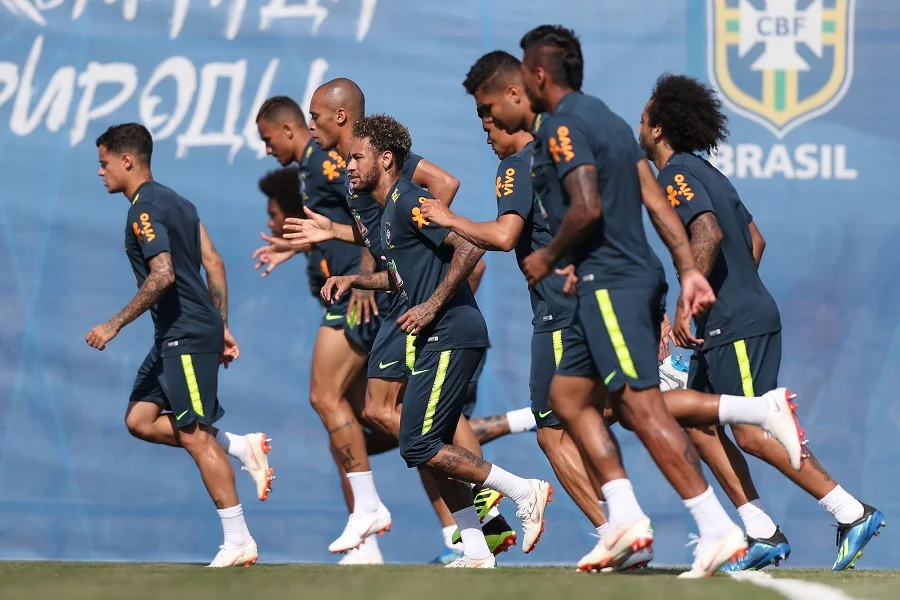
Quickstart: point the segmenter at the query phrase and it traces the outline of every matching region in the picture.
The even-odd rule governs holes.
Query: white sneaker
[[[577,568],[582,571],[602,571],[608,568],[616,568],[623,564],[635,554],[643,549],[650,549],[652,558],[652,545],[654,538],[654,532],[650,519],[645,516],[636,521],[610,529],[588,554],[578,561]]]
[[[722,566],[727,563],[732,562],[746,555],[748,546],[744,532],[738,526],[733,525],[731,531],[723,538],[707,541],[693,534],[688,546],[696,544],[694,552],[695,559],[690,570],[679,574],[678,579],[698,579],[712,576]]]
[[[543,480],[529,479],[528,481],[532,488],[532,494],[527,503],[518,508],[516,515],[522,522],[523,532],[523,538],[522,551],[527,554],[532,551],[540,539],[545,523],[544,516],[547,504],[552,501],[553,490],[549,483]]]
[[[382,504],[377,512],[373,514],[352,513],[342,534],[329,546],[328,550],[333,553],[342,553],[359,547],[368,536],[383,533],[390,530],[392,523],[391,515],[387,508]]]
[[[805,433],[800,427],[794,412],[798,406],[791,401],[796,396],[784,388],[776,388],[763,395],[769,406],[769,410],[764,429],[787,450],[792,467],[797,471],[801,470],[802,458],[802,446],[806,444]]]
[[[485,558],[480,559],[472,558],[463,555],[445,566],[445,568],[466,568],[489,569],[494,569],[496,564],[495,556],[491,555]]]
[[[243,436],[246,444],[244,456],[241,460],[242,470],[248,471],[256,484],[259,501],[265,501],[271,491],[271,483],[274,479],[274,469],[269,467],[267,455],[271,449],[270,440],[265,433],[251,433]]]
[[[681,359],[681,356],[670,355],[659,365],[658,370],[660,381],[660,390],[667,391],[679,389],[686,389],[689,375],[689,365]]]
[[[379,548],[373,550],[367,549],[365,542],[357,548],[351,549],[342,557],[338,563],[340,565],[384,565],[384,560]]]
[[[258,559],[258,546],[252,538],[249,543],[241,547],[233,547],[222,545],[218,553],[211,563],[206,567],[215,568],[222,568],[238,566],[242,566],[246,567],[256,563]]]

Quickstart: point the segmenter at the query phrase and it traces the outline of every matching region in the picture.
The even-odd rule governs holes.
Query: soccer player
[[[601,416],[591,403],[595,388],[605,382],[613,410],[630,425],[696,520],[700,535],[692,569],[679,577],[705,577],[747,551],[743,532],[730,519],[703,476],[695,448],[666,408],[660,389],[657,363],[662,303],[666,285],[661,264],[647,242],[642,223],[642,203],[646,205],[655,227],[672,253],[682,286],[675,327],[682,323],[681,314],[707,311],[716,299],[711,288],[694,263],[684,228],[660,189],[627,124],[598,99],[580,92],[584,70],[580,44],[572,31],[556,26],[540,26],[522,37],[522,68],[527,96],[535,113],[551,113],[536,133],[533,172],[534,187],[550,213],[555,236],[548,247],[531,253],[524,262],[524,272],[532,285],[544,279],[561,259],[571,255],[579,279],[577,317],[564,339],[566,350],[551,387],[552,407],[566,423],[566,429],[592,464],[609,508],[610,532],[582,562],[601,568],[615,565],[635,550],[652,544],[653,533],[649,518],[643,513]]]
[[[395,322],[403,332],[414,336],[412,365],[400,415],[399,434],[401,454],[409,467],[424,466],[431,470],[442,496],[460,529],[465,555],[447,566],[461,568],[492,568],[496,562],[485,541],[469,487],[461,481],[497,490],[515,503],[523,526],[523,551],[527,553],[534,549],[543,529],[543,515],[552,490],[546,481],[523,479],[481,459],[478,443],[466,430],[460,418],[466,390],[487,346],[487,328],[468,285],[463,285],[484,252],[457,235],[422,218],[420,204],[433,195],[411,182],[401,179],[401,168],[412,144],[407,129],[390,117],[378,115],[353,123],[348,175],[355,192],[369,192],[383,209],[381,228],[382,244],[388,266],[388,272],[329,279],[322,291],[324,299],[338,299],[354,286],[370,289],[387,289],[406,297],[410,309]]]
[[[666,191],[669,201],[688,230],[695,264],[712,285],[718,300],[709,313],[695,318],[697,337],[683,330],[678,345],[697,349],[690,360],[689,388],[725,394],[753,396],[756,390],[776,387],[782,354],[780,314],[776,303],[757,273],[765,242],[750,213],[727,178],[697,154],[711,152],[727,137],[726,117],[714,90],[691,77],[665,74],[660,77],[643,112],[638,133],[641,146],[659,171],[658,180]],[[882,512],[857,500],[836,482],[810,452],[800,471],[793,470],[780,447],[755,426],[731,425],[738,447],[774,466],[799,487],[814,497],[837,520],[839,551],[832,570],[848,569],[885,522]],[[743,519],[751,546],[748,556],[737,563],[735,569],[758,569],[786,557],[791,552],[786,538],[764,510],[743,457],[720,428],[710,431],[689,430],[701,457],[728,455],[733,469],[724,474],[712,469]]]
[[[239,347],[228,329],[227,289],[224,265],[193,205],[172,190],[154,181],[151,173],[152,139],[148,130],[140,124],[128,123],[108,128],[97,140],[100,175],[109,193],[123,193],[130,203],[125,231],[125,246],[139,289],[135,297],[110,320],[94,327],[85,338],[89,345],[102,351],[121,329],[150,309],[155,327],[155,342],[138,372],[125,417],[126,425],[134,436],[149,442],[184,448],[195,461],[221,519],[225,540],[210,567],[246,566],[258,560],[258,547],[248,530],[235,486],[234,472],[225,452],[240,460],[255,479],[261,501],[267,498],[271,473],[266,458],[269,440],[261,433],[239,436],[218,430],[213,426],[224,414],[218,398],[218,367],[239,357]],[[201,266],[207,271],[207,285],[202,281]]]

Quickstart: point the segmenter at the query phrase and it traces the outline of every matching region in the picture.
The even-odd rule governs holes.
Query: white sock
[[[719,411],[719,424],[746,424],[764,427],[770,409],[768,400],[760,397],[749,397],[725,395],[720,395]]]
[[[492,465],[489,473],[483,485],[501,493],[511,500],[518,506],[526,502],[531,498],[532,490],[530,483],[524,479],[508,472],[496,465]]]
[[[445,546],[449,549],[454,550],[462,550],[461,543],[454,544],[452,541],[453,533],[456,531],[457,527],[456,525],[450,525],[442,528],[442,533]]]
[[[231,547],[241,547],[246,545],[251,541],[251,537],[244,519],[242,505],[239,504],[233,507],[222,509],[217,511],[221,519],[224,533],[224,545]]]
[[[487,558],[491,554],[486,542],[476,510],[474,506],[470,506],[462,510],[452,513],[452,515],[460,531],[465,556],[477,559]]]
[[[627,479],[616,479],[608,482],[601,487],[602,492],[609,510],[607,514],[610,526],[625,524],[641,519],[645,516],[636,498],[631,482]]]
[[[230,433],[219,429],[216,435],[216,440],[228,455],[242,462],[246,446],[246,442],[243,436]]]
[[[381,502],[375,486],[372,471],[360,472],[348,473],[347,476],[349,482],[354,496],[354,513],[372,514],[378,512]]]
[[[697,524],[700,537],[709,540],[721,539],[729,533],[734,524],[718,500],[711,485],[706,491],[697,497],[682,501],[690,512]]]
[[[378,554],[380,551],[376,535],[371,535],[365,539],[358,548],[357,551],[364,556],[369,556]]]
[[[596,531],[598,538],[602,539],[607,533],[609,529],[609,523],[604,523],[604,524],[596,527]]]
[[[865,510],[861,503],[839,485],[838,485],[818,502],[824,508],[841,524],[849,524],[861,518],[864,514]]]
[[[742,521],[747,535],[755,539],[769,539],[776,531],[776,525],[765,511],[762,504],[761,500],[757,499],[752,501],[737,508],[737,511]]]
[[[536,426],[536,421],[531,408],[523,408],[507,412],[506,416],[511,434],[523,433],[532,429]]]
[[[499,507],[495,505],[487,512],[484,520],[482,525],[485,525],[498,516],[500,516]]]

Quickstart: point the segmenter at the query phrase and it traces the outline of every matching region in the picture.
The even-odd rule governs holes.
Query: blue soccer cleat
[[[779,526],[770,538],[762,539],[757,539],[747,536],[749,547],[746,555],[733,562],[724,564],[721,570],[734,572],[743,571],[756,571],[770,565],[778,566],[781,560],[787,560],[791,552],[791,548],[788,541]]]
[[[463,552],[449,548],[445,548],[443,552],[428,563],[428,564],[441,565],[447,565],[455,561],[463,556]]]
[[[832,568],[833,571],[841,571],[853,567],[855,562],[862,556],[862,551],[872,538],[879,535],[879,529],[885,525],[884,515],[878,510],[863,503],[864,513],[862,517],[853,523],[838,525],[837,536],[838,553],[837,558]]]

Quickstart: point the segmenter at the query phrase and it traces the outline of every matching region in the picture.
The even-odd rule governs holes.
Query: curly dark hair
[[[520,46],[525,52],[534,47],[541,47],[551,51],[542,54],[539,63],[558,84],[564,84],[576,91],[581,89],[583,81],[583,70],[584,62],[580,43],[574,31],[559,25],[543,25],[533,29],[524,35],[520,42]]]
[[[368,139],[371,146],[378,152],[391,151],[393,155],[396,168],[400,170],[411,150],[412,140],[408,129],[393,117],[385,114],[374,114],[355,122],[352,127],[352,136],[358,139]]]
[[[275,199],[285,217],[304,218],[303,204],[299,187],[299,168],[295,166],[269,172],[259,180],[258,185],[260,190],[266,197]]]
[[[664,138],[675,152],[710,152],[727,139],[729,132],[727,128],[727,117],[722,111],[722,103],[714,89],[689,76],[665,73],[658,78],[653,90],[648,111],[648,124],[652,127],[661,126]]]
[[[464,81],[463,86],[468,94],[474,95],[476,91],[486,85],[491,86],[502,81],[506,81],[508,76],[520,76],[521,63],[519,59],[507,52],[500,50],[495,50],[480,57],[469,70]]]
[[[109,152],[116,154],[130,153],[149,166],[151,161],[153,146],[152,136],[146,127],[138,123],[126,123],[110,127],[96,139],[96,147],[105,146]]]

